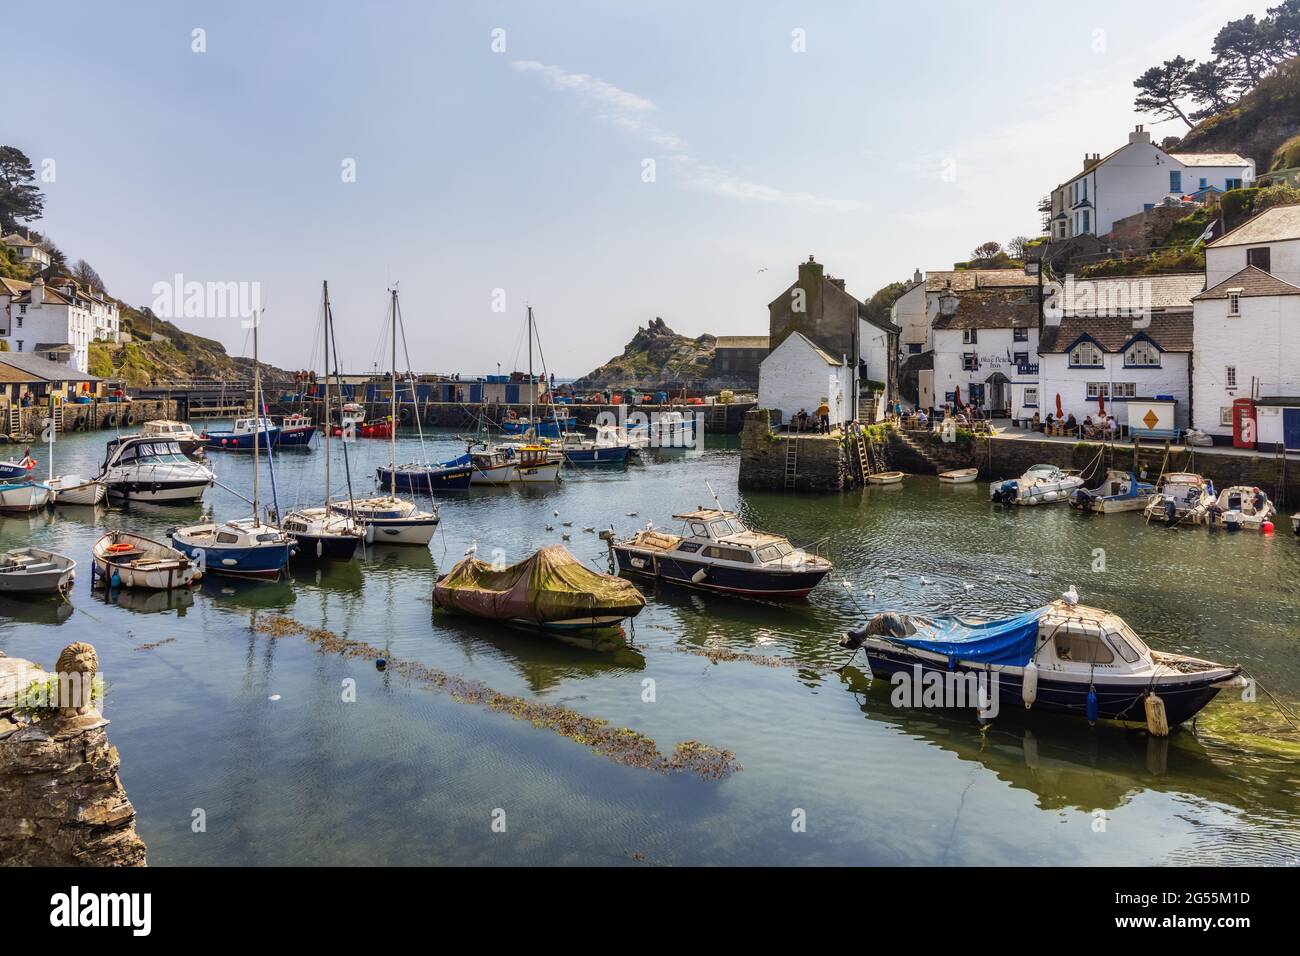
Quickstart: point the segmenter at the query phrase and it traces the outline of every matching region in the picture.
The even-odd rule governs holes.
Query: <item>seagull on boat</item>
[[[1079,600],[1079,595],[1076,587],[1072,584],[1069,589],[1062,594],[1062,598],[1070,605],[1077,605]]]
[[[464,554],[467,556],[471,556],[477,553],[477,544],[478,543],[474,542],[465,550]]]

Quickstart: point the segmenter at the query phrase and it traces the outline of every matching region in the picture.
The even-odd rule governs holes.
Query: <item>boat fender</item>
[[[322,557],[323,553],[323,543],[319,538],[316,543],[316,554],[317,558]]]
[[[135,420],[133,413],[128,411],[123,417],[123,421],[124,425],[129,426],[133,425]]]
[[[1169,727],[1164,702],[1158,695],[1151,693],[1144,698],[1144,708],[1148,732],[1155,737],[1167,737],[1169,733]]]
[[[1086,704],[1086,717],[1090,724],[1095,724],[1099,716],[1098,698],[1094,687],[1090,687],[1087,697]]]
[[[1024,668],[1022,680],[1022,699],[1026,709],[1031,709],[1036,700],[1038,677],[1038,669],[1035,662],[1031,660]]]
[[[372,544],[374,540],[374,525],[368,523],[365,530],[365,540],[367,544]]]
[[[388,661],[384,658],[381,657],[376,659],[375,664],[377,670],[382,671],[386,670]]]
[[[702,583],[708,576],[708,570],[705,568],[701,568],[692,575],[691,579],[693,583],[698,584]]]
[[[1265,535],[1272,535],[1275,531],[1273,522],[1266,520],[1260,526],[1261,533]]]
[[[110,586],[115,589],[121,587],[121,578],[119,573],[115,571],[110,578]]]

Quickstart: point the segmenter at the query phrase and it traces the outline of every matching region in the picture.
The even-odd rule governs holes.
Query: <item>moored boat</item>
[[[18,461],[11,460],[0,463],[0,481],[19,481],[29,479],[37,463],[28,453],[24,458]]]
[[[641,612],[646,601],[633,584],[616,576],[593,571],[581,563],[562,544],[543,548],[517,564],[501,567],[468,556],[435,581],[433,596],[435,607],[486,619],[556,631],[572,631],[613,627]]]
[[[228,451],[248,451],[256,447],[266,451],[279,441],[279,427],[267,416],[251,416],[236,419],[232,428],[228,430],[206,430],[201,437],[207,448]]]
[[[445,463],[435,464],[410,463],[398,465],[394,468],[378,466],[375,478],[380,486],[414,493],[431,494],[449,490],[461,490],[469,488],[474,469],[470,456],[466,455]]]
[[[1082,487],[1084,482],[1077,472],[1064,470],[1054,465],[1038,464],[1032,467],[1019,478],[992,482],[990,488],[991,501],[999,504],[1036,505],[1068,501],[1074,491]]]
[[[1104,480],[1092,489],[1078,488],[1070,498],[1070,506],[1078,509],[1102,513],[1112,513],[1144,510],[1155,490],[1154,485],[1140,480],[1132,471],[1109,470]]]
[[[967,468],[965,469],[957,469],[946,471],[939,473],[938,478],[939,482],[945,484],[963,484],[972,483],[976,481],[978,477],[978,468]]]
[[[661,579],[682,585],[738,595],[783,598],[804,598],[832,569],[830,560],[794,547],[782,536],[748,529],[734,512],[703,508],[672,516],[684,523],[682,533],[675,535],[647,528],[627,539],[615,542],[607,531],[603,535],[609,542],[615,566],[619,572]]]
[[[1149,713],[1162,710],[1164,719],[1154,725],[1171,727],[1191,719],[1225,687],[1243,686],[1239,668],[1177,654],[1152,651],[1120,617],[1107,611],[1058,600],[1047,606],[1002,620],[987,621],[944,615],[877,614],[860,630],[844,634],[839,644],[850,649],[864,648],[873,674],[895,681],[898,673],[943,689],[940,706],[973,706],[972,696],[960,691],[964,701],[947,698],[947,689],[955,686],[957,679],[985,681],[990,705],[994,694],[1002,704],[1052,711],[1087,718],[1154,723]]]
[[[1215,492],[1212,484],[1200,475],[1192,473],[1172,473],[1166,476],[1159,489],[1148,501],[1144,509],[1144,513],[1148,522],[1155,521],[1173,524],[1198,522],[1215,499]]]
[[[900,471],[885,471],[866,475],[869,483],[879,485],[892,485],[901,483],[904,477],[904,473]]]
[[[30,596],[62,593],[68,591],[75,579],[76,561],[66,556],[43,548],[27,547],[0,553],[0,594],[12,596]]]
[[[375,543],[427,546],[437,528],[439,517],[436,507],[433,511],[420,511],[415,504],[392,495],[381,495],[368,498],[360,498],[349,502],[335,501],[329,506],[332,513],[351,517],[367,531],[367,538]]]
[[[275,442],[275,447],[309,447],[316,432],[316,427],[308,416],[297,414],[292,414],[282,418],[278,426]]]
[[[165,543],[126,531],[113,531],[102,536],[92,547],[93,579],[102,587],[119,587],[164,590],[187,586],[201,577],[201,573],[187,555]]]
[[[364,527],[350,515],[334,513],[325,507],[297,509],[285,515],[280,524],[281,529],[296,542],[296,556],[305,560],[351,560],[366,534]]]
[[[61,475],[48,480],[46,484],[54,493],[54,501],[55,505],[93,506],[103,503],[107,497],[108,489],[102,482],[92,479],[87,479],[74,475]]]
[[[159,439],[138,435],[112,439],[108,442],[104,466],[97,479],[107,487],[110,497],[135,501],[171,504],[189,503],[199,500],[207,489],[213,485],[215,476],[209,467],[184,455],[179,444],[171,439]]]
[[[1196,516],[1196,520],[1217,527],[1222,527],[1228,530],[1259,530],[1267,523],[1271,523],[1276,515],[1276,508],[1265,493],[1257,486],[1236,485],[1225,488],[1212,503]]]
[[[204,441],[188,423],[171,420],[161,419],[146,421],[143,425],[140,433],[142,437],[175,441],[184,455],[192,455],[204,446]]]
[[[175,548],[197,563],[200,572],[223,576],[277,581],[288,564],[293,542],[280,528],[261,522],[258,518],[235,519],[222,523],[211,522],[174,529],[170,536]]]
[[[29,481],[0,483],[0,512],[17,513],[33,512],[47,507],[54,500],[54,491],[43,483]]]

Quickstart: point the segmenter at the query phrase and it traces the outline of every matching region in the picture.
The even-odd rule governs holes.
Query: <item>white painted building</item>
[[[841,357],[837,358],[822,350],[798,331],[789,334],[760,364],[758,402],[761,408],[780,410],[782,422],[788,422],[801,410],[812,415],[824,400],[828,405],[831,425],[843,423],[851,410],[849,402],[853,386],[852,368]]]
[[[986,288],[959,295],[948,288],[938,299],[938,314],[931,324],[933,371],[920,379],[920,406],[939,408],[957,402],[975,406],[996,417],[1032,417],[1037,405],[1039,314],[1035,288]]]
[[[936,270],[927,272],[923,279],[918,269],[908,289],[895,303],[891,310],[891,322],[900,328],[900,348],[904,357],[921,354],[933,347],[931,339],[931,324],[939,312],[940,297],[949,290],[958,294],[986,289],[1036,286],[1036,278],[1026,275],[1022,269],[997,269],[993,270]]]
[[[51,257],[46,250],[28,238],[17,233],[13,233],[0,239],[0,243],[6,248],[13,251],[18,264],[37,271],[47,268],[51,263]]]
[[[39,277],[25,289],[16,289],[11,279],[0,285],[0,339],[6,340],[11,351],[18,353],[40,353],[59,361],[65,361],[81,372],[87,372],[89,343],[95,338],[90,299],[76,295],[75,287],[48,287]]]
[[[1128,143],[1104,157],[1096,153],[1085,157],[1082,171],[1052,190],[1050,231],[1053,238],[1058,240],[1084,234],[1104,235],[1111,230],[1115,221],[1153,208],[1171,196],[1180,197],[1211,188],[1223,191],[1244,187],[1255,180],[1255,162],[1236,154],[1168,153],[1152,143],[1149,132],[1139,125],[1128,137]]]
[[[1206,248],[1206,286],[1211,289],[1251,265],[1294,285],[1300,285],[1300,204],[1272,207],[1208,244]]]

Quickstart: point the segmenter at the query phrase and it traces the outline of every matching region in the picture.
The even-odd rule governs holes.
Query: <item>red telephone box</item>
[[[1251,398],[1238,398],[1233,400],[1233,445],[1237,448],[1253,449],[1256,445],[1257,439],[1257,425],[1255,404]]]

